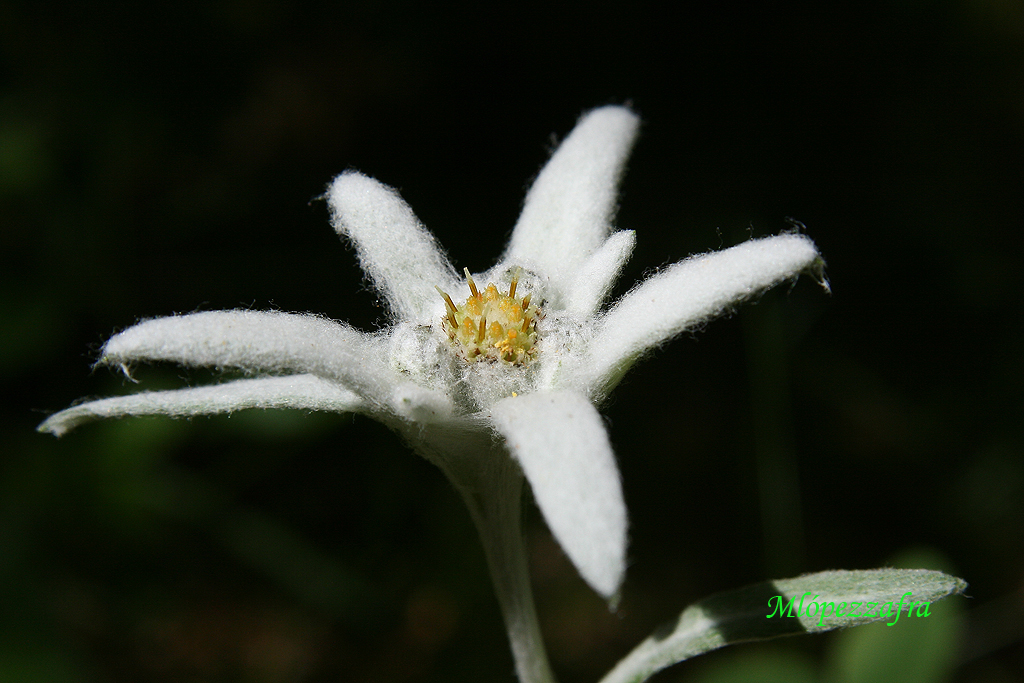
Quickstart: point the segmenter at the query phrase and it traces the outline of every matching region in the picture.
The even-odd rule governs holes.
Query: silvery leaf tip
[[[128,369],[134,362],[159,361],[244,371],[250,378],[172,391],[146,392],[82,403],[52,415],[38,429],[59,436],[90,420],[141,415],[199,416],[253,408],[286,408],[365,414],[393,428],[419,453],[441,467],[465,497],[479,525],[489,497],[519,495],[514,479],[489,473],[515,464],[527,478],[548,526],[583,578],[603,597],[616,595],[626,567],[627,517],[618,469],[598,405],[643,354],[775,285],[807,272],[821,279],[823,262],[812,240],[801,234],[782,234],[687,258],[657,273],[608,306],[603,302],[635,244],[635,233],[612,229],[619,180],[637,132],[638,118],[628,107],[607,106],[587,112],[545,165],[529,191],[507,248],[497,264],[483,273],[457,273],[437,243],[394,189],[357,172],[345,172],[331,183],[325,195],[336,231],[354,245],[360,264],[389,307],[390,325],[371,334],[316,315],[240,310],[214,311],[146,320],[113,336],[103,348],[99,363]]]

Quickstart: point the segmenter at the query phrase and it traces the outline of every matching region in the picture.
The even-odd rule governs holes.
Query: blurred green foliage
[[[624,188],[618,226],[638,230],[638,246],[617,294],[652,268],[801,220],[828,260],[833,296],[804,281],[670,346],[633,372],[606,408],[632,518],[631,567],[619,613],[611,615],[575,574],[533,512],[529,526],[538,605],[555,667],[564,682],[594,680],[654,627],[703,595],[766,578],[829,568],[877,567],[910,545],[935,548],[972,584],[955,630],[918,634],[904,623],[715,653],[659,675],[665,680],[809,680],[817,674],[858,681],[862,652],[915,651],[922,681],[932,664],[958,681],[1022,681],[1024,462],[1022,407],[1024,320],[1017,288],[1024,210],[1024,12],[1011,0],[942,2],[776,3],[744,12],[704,5],[678,16],[651,4],[479,4],[236,2],[124,5],[0,0],[0,367],[5,399],[0,419],[0,681],[410,681],[511,680],[511,660],[472,525],[446,481],[381,427],[360,418],[263,412],[181,422],[152,419],[91,426],[58,442],[33,432],[45,414],[78,398],[137,390],[106,370],[88,371],[105,336],[144,317],[241,306],[319,312],[371,330],[385,315],[316,198],[334,174],[353,166],[398,188],[460,266],[483,270],[499,254],[551,133],[565,134],[583,108],[630,99],[646,121]],[[211,374],[157,366],[137,373],[146,390],[210,381]]]

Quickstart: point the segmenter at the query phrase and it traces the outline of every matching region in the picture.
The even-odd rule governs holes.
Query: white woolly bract
[[[369,335],[337,322],[313,315],[235,310],[206,312],[148,320],[115,335],[104,345],[100,363],[125,366],[139,361],[172,361],[183,365],[239,369],[252,373],[308,373],[333,381],[363,397],[375,410],[405,417],[414,412],[423,415],[450,415],[453,409],[443,392],[423,386],[409,387],[409,378],[389,367],[383,352],[385,334]]]
[[[506,261],[521,263],[549,275],[554,287],[550,300],[557,306],[564,306],[561,297],[567,297],[574,274],[587,257],[602,245],[609,232],[616,207],[618,183],[634,141],[639,122],[638,117],[627,108],[610,106],[593,110],[585,115],[552,156],[528,192],[522,213],[514,229],[505,257]]]
[[[100,419],[150,415],[163,415],[177,417],[190,417],[232,412],[249,408],[276,409],[282,408],[337,412],[355,412],[366,408],[366,403],[358,395],[331,382],[312,375],[288,375],[290,376],[247,379],[194,388],[168,391],[144,392],[126,396],[106,398],[72,407],[53,416],[40,425],[39,430],[59,436],[84,423]]]
[[[422,226],[411,209],[395,190],[357,172],[348,172],[337,177],[326,193],[333,224],[339,234],[349,238],[356,247],[361,266],[387,300],[396,319],[426,323],[444,310],[433,287],[451,288],[458,279],[453,268],[441,251],[433,235]]]
[[[597,323],[594,338],[582,360],[589,384],[607,392],[641,355],[685,330],[691,329],[723,313],[731,307],[805,271],[820,267],[820,257],[814,243],[804,235],[788,234],[748,241],[728,249],[689,258],[650,278],[624,296]]]
[[[539,392],[525,396],[505,399],[492,406],[491,415],[495,427],[505,438],[508,449],[523,469],[550,529],[587,582],[604,597],[611,598],[618,589],[625,571],[627,517],[617,466],[601,417],[586,397],[572,392]]]

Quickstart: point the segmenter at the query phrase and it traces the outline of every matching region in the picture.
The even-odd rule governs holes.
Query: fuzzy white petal
[[[148,320],[115,335],[104,346],[100,362],[109,365],[125,365],[137,361],[170,361],[192,366],[230,367],[261,373],[308,373],[335,380],[388,412],[405,413],[404,401],[396,405],[396,393],[406,382],[402,375],[388,366],[382,357],[386,343],[383,339],[363,333],[331,320],[311,315],[236,310],[206,312]],[[448,402],[444,392],[424,389],[435,404]]]
[[[751,240],[725,250],[693,257],[677,263],[646,281],[622,298],[602,319],[582,364],[581,372],[585,373],[598,394],[608,391],[641,354],[680,333],[727,311],[730,307],[802,272],[820,267],[821,258],[813,242],[802,234],[789,234],[768,238]]]
[[[627,519],[619,474],[604,425],[598,412],[584,396],[570,391],[530,394],[501,400],[491,408],[491,417],[496,429],[505,437],[508,449],[521,466],[531,486],[536,500],[550,529],[584,579],[599,593],[608,599],[616,593],[624,577]]]
[[[505,258],[550,275],[558,292],[565,296],[576,268],[603,243],[610,229],[616,206],[617,186],[636,134],[639,118],[626,107],[610,106],[593,110],[584,116],[541,171],[526,197],[522,213],[513,232]]]
[[[353,412],[366,408],[365,402],[352,392],[334,383],[312,375],[292,375],[288,376],[238,380],[221,384],[170,391],[146,392],[97,400],[71,407],[53,415],[39,426],[37,430],[60,436],[82,424],[99,419],[149,415],[184,417],[215,414],[253,408],[285,408],[337,412]]]
[[[444,305],[434,286],[451,291],[459,279],[431,233],[425,229],[397,191],[367,176],[354,172],[348,172],[336,177],[326,195],[331,211],[332,223],[338,233],[351,239],[355,247],[362,267],[385,297],[397,319],[427,323],[442,313]]]
[[[569,289],[565,310],[583,317],[590,317],[595,313],[607,295],[622,268],[632,253],[636,240],[634,231],[620,231],[611,235],[599,249],[585,261],[575,274]]]

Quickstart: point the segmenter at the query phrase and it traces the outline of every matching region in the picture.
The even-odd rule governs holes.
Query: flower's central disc
[[[507,295],[499,292],[494,284],[489,284],[481,293],[466,268],[465,273],[472,294],[462,306],[456,306],[448,294],[438,288],[446,303],[447,313],[442,324],[457,354],[467,361],[487,360],[517,364],[526,364],[535,357],[537,336],[536,323],[541,314],[540,309],[530,303],[531,295],[527,295],[520,300],[516,298],[518,271],[513,275]]]

